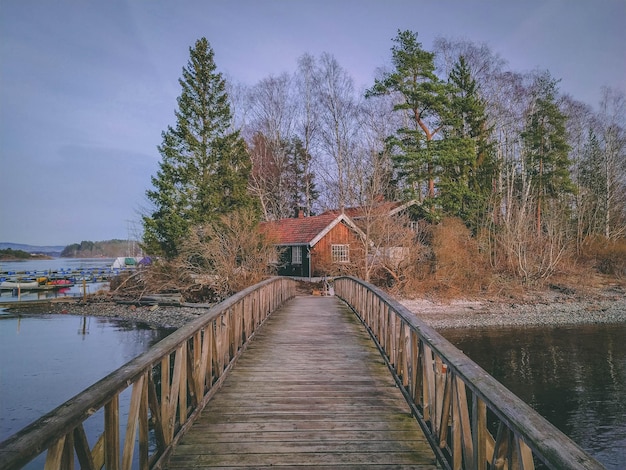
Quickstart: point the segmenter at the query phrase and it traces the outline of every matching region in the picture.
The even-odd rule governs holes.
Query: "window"
[[[291,249],[292,258],[291,263],[294,265],[298,265],[302,264],[302,247],[300,246],[293,246]]]
[[[349,262],[349,245],[331,245],[331,249],[332,259],[333,262],[341,263],[345,263]]]

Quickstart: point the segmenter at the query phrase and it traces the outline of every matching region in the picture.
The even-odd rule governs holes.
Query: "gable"
[[[281,219],[276,221],[264,222],[260,224],[261,230],[274,239],[277,245],[290,246],[301,245],[314,246],[334,228],[338,224],[343,223],[359,236],[364,237],[364,235],[358,227],[344,214],[337,215],[330,213],[326,213],[319,216],[306,217],[300,218]]]

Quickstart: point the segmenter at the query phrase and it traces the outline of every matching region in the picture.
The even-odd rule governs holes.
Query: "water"
[[[614,324],[545,328],[510,328],[460,329],[442,330],[442,334],[472,359],[609,469],[623,469],[626,456],[626,324]]]
[[[9,279],[15,276],[1,273],[20,273],[29,272],[34,277],[53,271],[79,272],[84,270],[88,272],[95,269],[108,273],[115,259],[103,258],[56,258],[47,260],[4,261],[0,261],[0,275]],[[88,282],[84,285],[78,281],[74,286],[52,291],[26,291],[21,293],[19,299],[12,291],[0,291],[0,302],[11,302],[35,300],[41,300],[60,297],[89,295],[108,288],[108,282]]]
[[[35,271],[39,272],[49,270],[56,271],[72,269],[70,270],[77,270],[95,268],[109,268],[113,263],[115,259],[107,258],[54,258],[52,259],[44,259],[17,261],[0,261],[0,272],[18,272]]]
[[[63,315],[30,315],[19,318],[0,318],[0,441],[5,439],[142,353],[173,330],[153,329],[144,325],[121,320]],[[86,425],[86,431],[90,438],[96,437],[99,424]],[[41,459],[31,463],[28,468],[42,468]],[[120,400],[123,415],[124,401],[129,401],[129,396],[122,395]]]

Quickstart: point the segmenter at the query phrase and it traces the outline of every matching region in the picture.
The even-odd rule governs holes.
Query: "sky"
[[[149,207],[145,195],[160,160],[157,147],[167,126],[174,126],[182,72],[196,39],[206,37],[214,50],[217,69],[233,81],[251,86],[268,76],[294,72],[299,56],[329,52],[353,78],[358,89],[372,86],[376,69],[390,64],[390,48],[398,30],[416,31],[424,48],[430,50],[436,37],[468,40],[485,44],[507,61],[509,69],[519,72],[548,69],[554,78],[561,79],[560,90],[596,108],[604,85],[626,92],[626,0],[210,0],[83,0],[0,0],[0,241],[38,245],[65,245],[82,241],[136,238],[141,231],[140,214]]]

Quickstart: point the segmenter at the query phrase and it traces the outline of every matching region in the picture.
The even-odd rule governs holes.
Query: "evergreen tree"
[[[490,139],[491,130],[488,126],[485,105],[478,93],[478,86],[464,57],[460,56],[450,74],[450,82],[456,87],[451,99],[450,127],[445,134],[449,143],[451,159],[448,165],[444,165],[440,186],[442,190],[442,204],[447,214],[460,217],[476,230],[480,217],[486,215],[489,198],[492,194],[497,168],[493,143]]]
[[[566,115],[560,110],[556,100],[557,92],[557,82],[551,78],[547,73],[537,78],[535,85],[535,94],[530,111],[527,116],[525,128],[521,135],[524,148],[524,158],[525,176],[530,185],[531,193],[536,202],[536,221],[537,233],[541,233],[541,215],[545,204],[552,200],[557,200],[561,195],[574,192],[574,186],[570,177],[569,167],[570,163],[568,158],[569,148],[566,129]]]
[[[253,207],[254,203],[247,190],[248,179],[251,165],[244,141],[237,131],[231,130],[231,114],[224,78],[216,70],[213,51],[206,39],[201,37],[190,50],[190,58],[179,81],[182,91],[177,101],[176,127],[169,127],[162,135],[163,142],[158,148],[162,158],[157,175],[152,177],[153,188],[145,193],[154,206],[152,214],[143,217],[144,227],[144,244],[149,252],[170,257],[175,256],[182,240],[193,226],[217,220],[220,216],[240,208]]]
[[[315,176],[311,169],[312,163],[312,157],[306,150],[302,141],[295,136],[290,143],[290,167],[292,168],[294,180],[293,195],[294,206],[299,210],[302,210],[307,217],[312,215],[312,208],[319,196],[315,183]]]
[[[392,60],[394,71],[377,80],[372,88],[366,92],[367,97],[394,93],[399,99],[393,110],[405,113],[408,125],[397,130],[396,134],[387,140],[392,148],[394,161],[400,177],[404,180],[410,192],[410,197],[421,199],[425,195],[424,207],[431,207],[430,216],[434,215],[436,191],[435,185],[441,174],[442,167],[450,164],[450,160],[454,160],[454,150],[442,138],[443,131],[449,123],[450,113],[450,98],[454,86],[439,79],[435,73],[434,54],[424,50],[417,40],[417,33],[409,31],[399,31],[392,49]]]

